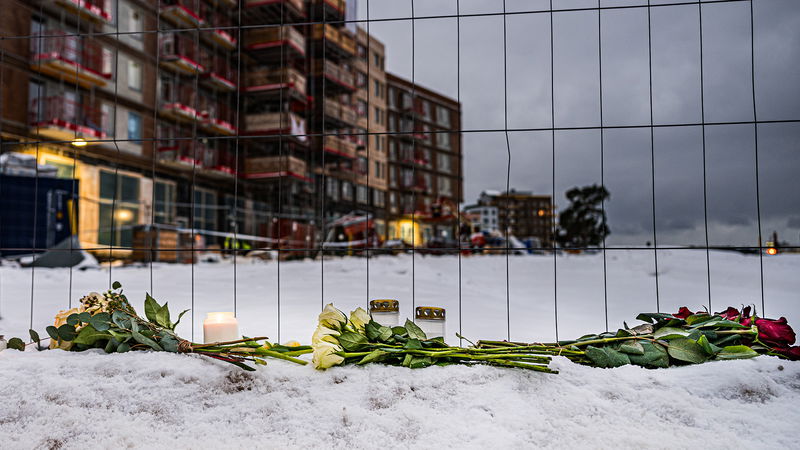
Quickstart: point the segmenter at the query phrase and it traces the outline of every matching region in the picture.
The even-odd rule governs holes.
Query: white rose
[[[312,361],[316,369],[323,370],[342,363],[345,359],[343,357],[336,354],[336,352],[342,351],[342,348],[336,345],[323,341],[314,346]]]
[[[327,304],[319,316],[319,324],[331,329],[341,329],[347,322],[347,318],[343,312],[335,308],[332,304]]]
[[[312,337],[312,345],[316,345],[322,342],[326,342],[334,344],[338,344],[338,340],[337,338],[340,334],[338,331],[330,329],[319,324]]]
[[[356,329],[357,331],[362,332],[364,331],[366,324],[370,322],[371,316],[363,309],[360,307],[350,313],[350,321]]]

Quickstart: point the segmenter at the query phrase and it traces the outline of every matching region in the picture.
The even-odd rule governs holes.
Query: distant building
[[[543,246],[551,245],[552,240],[555,209],[550,195],[536,195],[528,191],[517,191],[513,189],[509,192],[489,191],[482,192],[476,207],[495,207],[497,211],[497,230],[502,233],[508,233],[520,239],[537,238]]]
[[[471,220],[472,230],[474,232],[499,232],[498,210],[497,206],[471,205],[464,207],[464,212],[468,214],[468,216]]]

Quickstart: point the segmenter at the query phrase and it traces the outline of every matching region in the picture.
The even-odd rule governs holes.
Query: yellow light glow
[[[778,252],[776,248],[772,247],[770,249],[769,247],[766,251],[768,255],[776,255]]]
[[[82,147],[87,145],[88,144],[86,140],[82,138],[75,138],[71,143],[73,146],[78,147]]]
[[[116,219],[122,222],[127,222],[133,219],[134,215],[132,211],[127,209],[121,209],[117,211],[116,212]]]
[[[540,217],[545,215],[545,210],[541,209],[539,210],[538,211],[538,216],[540,216]]]
[[[234,312],[207,312],[206,322],[225,322],[234,319]]]

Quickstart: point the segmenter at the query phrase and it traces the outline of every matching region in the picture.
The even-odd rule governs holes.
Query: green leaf
[[[91,317],[90,321],[90,325],[99,331],[104,331],[109,329],[111,324],[111,315],[105,312],[101,312],[96,314]]]
[[[406,354],[401,364],[404,367],[409,367],[411,362],[413,359],[413,355],[409,354]]]
[[[59,339],[58,330],[55,326],[48,326],[46,329],[47,334],[54,340],[58,340]]]
[[[34,342],[37,344],[37,348],[40,343],[41,340],[39,334],[35,330],[31,329],[30,328],[29,332],[32,342]]]
[[[343,332],[339,337],[339,342],[343,349],[347,351],[360,351],[369,344],[367,338],[363,335],[356,333],[347,331],[349,332]]]
[[[160,306],[152,296],[151,297],[148,292],[145,299],[145,313],[146,317],[151,323],[158,324],[157,319],[157,314],[160,308]]]
[[[640,313],[636,318],[637,320],[641,320],[652,324],[655,321],[672,320],[676,318],[673,315],[665,313]]]
[[[751,358],[759,355],[756,351],[747,346],[743,345],[736,345],[734,346],[726,346],[716,355],[716,359],[721,360],[744,359]]]
[[[669,357],[666,349],[662,345],[651,343],[653,342],[642,341],[644,342],[640,342],[644,350],[644,355],[629,355],[629,358],[632,364],[643,367],[654,368],[664,368],[669,367]]]
[[[710,357],[718,353],[721,349],[721,348],[709,342],[708,338],[704,334],[696,341]]]
[[[159,308],[156,314],[156,322],[161,326],[165,328],[171,328],[170,314],[168,307],[168,301],[164,305]]]
[[[393,333],[391,328],[385,326],[381,326],[378,331],[379,331],[379,334],[378,339],[383,342],[387,341],[391,338]]]
[[[129,344],[124,342],[123,342],[116,348],[116,352],[119,353],[124,353],[130,351],[131,348]]]
[[[379,329],[380,330],[381,325],[372,320],[366,324],[365,328],[365,332],[367,337],[370,341],[377,341],[380,335]]]
[[[728,329],[746,329],[750,327],[742,325],[737,322],[731,321],[720,317],[716,317],[715,319],[695,324],[692,328],[707,328],[716,327]]]
[[[177,327],[181,320],[184,315],[185,314],[191,310],[187,309],[180,313],[177,320],[170,328],[173,330]]]
[[[701,346],[693,340],[685,338],[680,338],[669,341],[668,352],[669,356],[677,360],[694,364],[704,363],[708,358],[708,356]]]
[[[727,335],[713,341],[714,344],[720,347],[723,347],[731,345],[735,345],[741,340],[741,336],[733,334],[731,335]]]
[[[609,347],[595,347],[590,345],[586,348],[585,355],[593,362],[595,366],[603,368],[609,368],[622,366],[630,363],[630,359],[626,354],[613,349]]]
[[[630,336],[634,335],[634,333],[627,329],[618,329],[617,333],[616,333],[615,337],[623,337]]]
[[[405,349],[416,350],[421,350],[424,348],[423,347],[420,340],[416,339],[409,339],[406,343],[403,348]]]
[[[159,339],[159,344],[165,351],[170,352],[177,353],[178,349],[179,341],[173,336],[166,333],[162,333],[160,341]]]
[[[413,369],[422,368],[432,365],[432,358],[427,356],[423,357],[419,356],[414,356],[410,362],[408,366]]]
[[[132,336],[134,340],[141,344],[149,346],[152,349],[156,351],[163,351],[163,349],[153,340],[145,336],[137,331],[133,331]]]
[[[372,362],[378,361],[384,357],[388,353],[381,350],[374,350],[362,358],[356,365],[363,365]]]
[[[656,339],[668,340],[675,339],[684,338],[690,334],[686,331],[679,328],[667,327],[663,327],[655,332],[654,337]]]
[[[396,326],[391,328],[393,334],[401,336],[403,336],[407,335],[407,331],[405,327],[400,326]]]
[[[112,315],[112,320],[114,324],[118,327],[122,329],[131,329],[131,318],[128,314],[121,311],[114,311]]]
[[[112,284],[112,289],[115,290],[120,289],[122,286],[120,282],[118,281],[114,281]]]
[[[11,349],[15,349],[20,351],[24,351],[25,345],[25,343],[19,338],[14,337],[14,338],[9,339],[7,343],[7,348]]]
[[[639,341],[633,340],[623,341],[619,347],[619,351],[627,354],[640,355],[644,355],[645,353],[644,349]]]
[[[408,318],[405,323],[404,327],[407,331],[409,338],[413,339],[417,339],[421,341],[426,339],[427,337],[420,327],[410,320]]]
[[[131,338],[133,336],[129,333],[117,331],[113,329],[109,329],[108,332],[110,334],[114,337],[113,338],[120,342],[124,342]]]
[[[685,319],[687,324],[690,325],[700,324],[711,320],[715,317],[707,314],[695,314],[690,316]]]
[[[74,313],[70,315],[69,315],[66,320],[66,324],[74,326],[78,325],[81,322],[79,313]]]
[[[111,334],[106,331],[102,331],[96,330],[91,324],[85,326],[78,332],[77,336],[73,341],[74,344],[94,345],[100,340],[104,340],[114,338]]]
[[[62,341],[72,341],[77,336],[77,332],[75,331],[75,327],[67,324],[65,324],[60,326],[57,330],[58,335]]]
[[[89,323],[92,317],[90,313],[86,312],[83,312],[78,314],[78,319],[83,323]]]
[[[113,353],[117,348],[120,344],[116,339],[112,338],[107,341],[106,347],[105,345],[104,350],[107,353]]]

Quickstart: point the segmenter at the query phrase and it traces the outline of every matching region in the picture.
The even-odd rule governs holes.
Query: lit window
[[[140,63],[135,61],[129,60],[128,63],[128,87],[133,90],[137,91],[141,91],[142,85],[142,67]]]
[[[128,112],[128,139],[138,144],[142,138],[142,118],[139,114],[132,112]]]

